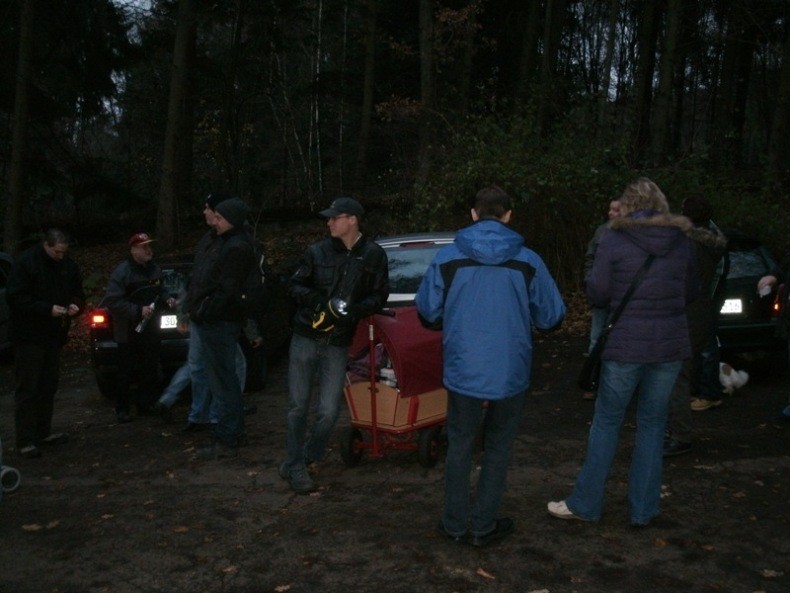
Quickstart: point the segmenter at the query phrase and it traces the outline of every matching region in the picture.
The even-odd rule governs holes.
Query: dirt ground
[[[545,592],[790,592],[790,428],[777,428],[770,422],[790,395],[790,377],[768,369],[753,372],[750,383],[718,409],[694,415],[699,435],[692,453],[669,460],[665,466],[662,517],[645,530],[629,527],[626,509],[627,464],[634,433],[632,418],[624,426],[620,453],[609,482],[605,515],[599,524],[559,521],[546,514],[546,502],[568,494],[583,457],[593,405],[583,401],[573,383],[582,359],[583,339],[553,336],[537,342],[533,386],[517,444],[502,513],[515,519],[515,535],[491,548],[478,549],[450,544],[433,532],[441,511],[443,460],[430,470],[420,467],[415,453],[390,453],[376,460],[366,456],[356,468],[344,467],[337,446],[315,476],[321,490],[309,496],[294,495],[276,473],[285,442],[285,360],[275,364],[267,390],[253,395],[259,413],[247,418],[250,443],[236,460],[197,462],[194,451],[206,438],[180,434],[181,421],[168,425],[156,417],[138,418],[129,425],[116,425],[111,405],[98,394],[85,354],[66,353],[54,421],[56,431],[70,432],[70,442],[35,460],[22,460],[13,450],[12,364],[0,364],[0,433],[6,448],[5,463],[22,471],[22,486],[0,502],[0,593],[343,592]],[[350,424],[345,406],[337,429]]]

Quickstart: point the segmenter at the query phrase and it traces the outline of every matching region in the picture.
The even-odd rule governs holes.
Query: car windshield
[[[444,245],[429,243],[424,245],[392,248],[386,250],[388,258],[390,292],[394,294],[411,294],[416,293],[425,272],[437,253]]]
[[[177,268],[162,268],[162,281],[167,293],[176,296],[184,294],[186,291],[188,280],[188,270],[184,267]]]
[[[740,251],[731,251],[729,254],[729,264],[728,279],[734,279],[760,277],[770,273],[772,262],[766,260],[766,256],[760,249]]]

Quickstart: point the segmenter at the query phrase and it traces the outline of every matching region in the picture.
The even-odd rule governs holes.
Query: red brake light
[[[106,326],[108,322],[108,317],[102,311],[98,311],[91,314],[90,321],[92,327],[99,327]]]

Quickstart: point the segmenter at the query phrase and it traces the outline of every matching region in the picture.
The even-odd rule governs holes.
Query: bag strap
[[[627,291],[624,295],[618,307],[612,314],[609,319],[606,329],[606,332],[610,330],[621,314],[634,292],[641,282],[652,263],[655,258],[655,254],[650,254],[634,277]]]

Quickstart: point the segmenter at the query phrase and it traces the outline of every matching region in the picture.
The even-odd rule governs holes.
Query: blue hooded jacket
[[[459,231],[453,244],[442,249],[429,267],[420,285],[415,301],[420,315],[431,324],[441,324],[443,330],[444,384],[447,389],[463,395],[484,399],[502,399],[523,393],[529,387],[532,361],[532,326],[542,330],[553,329],[561,323],[565,315],[565,306],[555,283],[541,258],[534,252],[524,247],[523,237],[497,220],[484,219]]]

